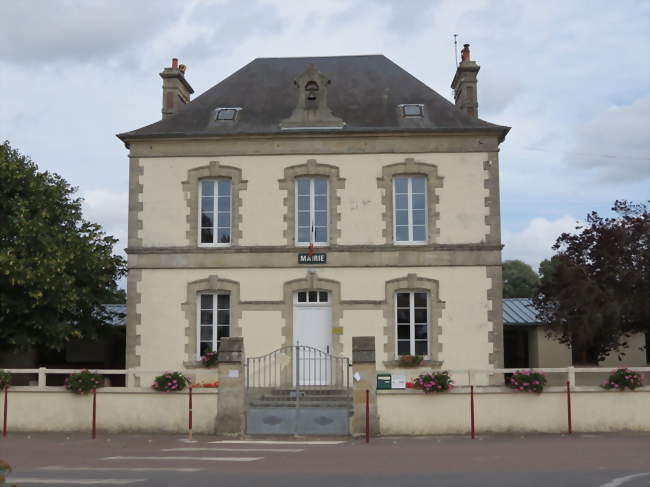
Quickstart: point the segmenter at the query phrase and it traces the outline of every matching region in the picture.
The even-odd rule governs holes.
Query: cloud
[[[120,191],[116,192],[101,188],[81,192],[79,195],[83,200],[82,206],[84,219],[101,225],[106,233],[120,240],[114,247],[114,251],[120,255],[124,256],[123,248],[126,247],[127,240],[128,212],[128,191]]]
[[[16,64],[47,64],[59,61],[86,62],[104,62],[107,58],[144,44],[176,20],[182,11],[183,2],[159,2],[152,0],[140,0],[136,2],[128,0],[72,0],[54,1],[22,0],[3,2],[0,17],[0,59]]]
[[[575,153],[567,155],[566,162],[574,167],[597,170],[597,180],[605,183],[610,182],[633,181],[650,178],[650,96],[642,96],[629,105],[611,107],[602,112],[578,129]]]
[[[503,260],[511,260],[516,259],[521,260],[532,266],[534,270],[537,270],[541,261],[552,256],[554,253],[551,248],[561,233],[565,232],[570,233],[574,232],[577,225],[577,219],[571,216],[567,215],[555,220],[549,220],[545,218],[538,217],[529,221],[525,228],[520,231],[503,231],[503,238],[504,245]]]

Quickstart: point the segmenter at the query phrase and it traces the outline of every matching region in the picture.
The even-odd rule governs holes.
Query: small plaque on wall
[[[327,253],[315,253],[311,255],[308,253],[298,253],[298,264],[327,264]]]
[[[405,389],[406,387],[406,376],[404,375],[393,374],[391,377],[391,389]]]

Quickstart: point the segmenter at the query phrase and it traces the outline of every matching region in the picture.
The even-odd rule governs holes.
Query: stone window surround
[[[442,345],[437,339],[442,333],[442,328],[439,322],[446,304],[439,300],[439,284],[437,280],[419,277],[413,272],[404,277],[390,280],[385,283],[385,301],[383,312],[385,320],[384,335],[387,341],[383,348],[388,360],[383,364],[388,367],[398,366],[399,362],[396,349],[395,297],[397,290],[412,291],[423,290],[429,293],[429,359],[424,363],[428,365],[440,366],[439,355],[442,350]]]
[[[436,165],[416,161],[412,158],[406,158],[403,162],[382,166],[382,176],[377,179],[377,186],[383,190],[382,202],[384,206],[384,212],[382,216],[385,224],[382,234],[387,244],[397,244],[394,240],[394,229],[393,220],[394,216],[393,191],[393,180],[395,176],[425,176],[427,180],[427,243],[435,243],[440,231],[436,224],[440,214],[436,211],[436,207],[439,202],[439,198],[436,194],[436,189],[443,186],[443,177],[438,176],[438,169]],[[399,245],[410,245],[407,243],[399,243]]]
[[[304,164],[291,166],[284,168],[284,178],[278,181],[280,189],[288,192],[283,201],[285,208],[284,220],[286,225],[283,235],[286,239],[287,245],[291,247],[296,247],[296,194],[295,183],[297,178],[304,177],[323,177],[328,178],[329,204],[329,223],[328,232],[329,240],[327,244],[320,244],[320,246],[336,245],[340,236],[340,225],[341,215],[338,209],[342,202],[337,191],[345,188],[345,179],[339,176],[339,167],[327,164],[320,164],[314,159],[310,159]]]
[[[198,300],[200,294],[211,293],[226,293],[230,294],[230,337],[237,337],[242,336],[242,332],[240,322],[242,314],[240,299],[240,286],[238,282],[220,278],[216,275],[211,275],[204,279],[194,281],[187,283],[187,295],[186,302],[180,304],[186,318],[185,335],[186,339],[185,352],[187,361],[183,365],[187,367],[195,367],[199,361],[197,356],[198,316]]]
[[[332,329],[339,327],[339,322],[343,314],[343,308],[341,300],[341,287],[340,282],[329,279],[319,278],[315,272],[308,272],[307,277],[292,280],[285,282],[283,288],[283,294],[282,317],[285,323],[282,329],[282,335],[284,338],[284,342],[283,346],[293,346],[293,314],[294,302],[293,295],[297,292],[303,290],[321,290],[330,292],[329,302],[331,307],[332,317]],[[336,334],[332,332],[331,355],[341,355],[343,348],[340,334]]]
[[[339,355],[343,353],[342,333],[334,333],[334,329],[340,329],[339,324],[345,309],[366,310],[383,309],[384,323],[384,335],[387,341],[383,348],[388,360],[383,364],[387,367],[395,367],[400,365],[396,355],[395,293],[399,290],[423,290],[429,292],[429,352],[430,360],[425,361],[423,365],[442,366],[439,355],[442,351],[442,345],[437,339],[442,333],[442,328],[439,322],[446,304],[439,300],[439,281],[432,279],[419,277],[412,272],[405,277],[385,281],[385,299],[381,301],[342,301],[341,296],[341,283],[335,280],[318,277],[314,271],[308,271],[305,277],[286,281],[283,285],[283,301],[240,301],[240,283],[214,275],[187,283],[187,299],[181,306],[185,316],[185,333],[186,339],[185,352],[187,360],[183,365],[187,368],[194,368],[202,365],[197,359],[198,307],[198,295],[207,292],[230,292],[230,315],[231,337],[242,337],[242,330],[240,322],[243,310],[280,310],[284,324],[281,330],[284,346],[293,346],[293,295],[299,290],[321,290],[329,292],[332,312],[332,355]]]
[[[182,188],[184,192],[188,209],[187,222],[189,228],[186,234],[189,246],[208,246],[218,248],[220,245],[208,244],[200,245],[199,234],[199,184],[202,179],[226,178],[231,180],[231,240],[229,246],[236,246],[242,238],[241,226],[242,222],[242,215],[241,211],[242,203],[240,192],[247,189],[247,181],[242,179],[242,172],[240,168],[222,165],[217,161],[210,161],[208,165],[193,168],[188,171],[187,180],[182,182]]]

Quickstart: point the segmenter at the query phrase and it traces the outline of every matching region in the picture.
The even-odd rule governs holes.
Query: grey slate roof
[[[344,119],[346,126],[335,132],[350,133],[423,131],[428,132],[454,132],[465,131],[494,133],[503,139],[508,131],[508,127],[492,124],[470,116],[461,111],[452,103],[381,54],[357,56],[282,58],[257,58],[192,101],[174,116],[130,132],[117,134],[123,140],[139,138],[229,135],[282,134],[279,123],[290,116],[297,102],[297,89],[292,82],[312,64],[332,82],[328,87],[328,104],[334,116]],[[243,107],[235,124],[210,124],[214,109],[220,107]],[[406,103],[423,104],[425,108],[425,118],[420,120],[405,119],[399,115],[397,105]]]
[[[528,298],[505,298],[503,301],[503,325],[533,325],[538,324],[536,309],[533,307],[532,300]]]

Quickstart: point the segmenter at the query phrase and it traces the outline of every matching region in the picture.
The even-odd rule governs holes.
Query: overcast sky
[[[309,1],[269,0],[247,1],[20,0],[0,2],[0,137],[33,159],[41,168],[57,172],[78,188],[85,201],[85,217],[103,224],[107,231],[121,239],[120,249],[126,244],[128,172],[127,151],[114,134],[143,126],[160,118],[161,80],[157,74],[175,57],[188,66],[187,77],[198,95],[257,57],[383,54],[447,98],[451,98],[450,82],[454,73],[453,34],[458,34],[459,44],[471,42],[472,56],[479,64],[479,111],[482,119],[513,127],[501,149],[501,201],[505,259],[519,258],[534,266],[551,254],[550,246],[561,231],[568,231],[592,209],[607,214],[615,199],[648,200],[650,190],[650,1],[572,0],[552,1],[462,0],[331,0]]]

